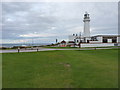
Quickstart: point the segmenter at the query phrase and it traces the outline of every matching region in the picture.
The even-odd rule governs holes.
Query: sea
[[[8,47],[8,48],[16,46],[39,46],[46,45],[50,45],[52,43],[41,43],[29,44],[17,44],[11,43],[9,44],[0,44],[0,47]]]

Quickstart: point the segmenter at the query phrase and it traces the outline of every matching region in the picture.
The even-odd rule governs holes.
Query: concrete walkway
[[[58,50],[89,50],[102,49],[113,49],[111,48],[81,48],[67,49],[61,49],[47,48],[39,48],[38,51],[45,51]],[[20,52],[37,52],[37,49],[35,48],[32,49],[30,48],[26,49],[20,49],[19,53]],[[12,49],[10,50],[0,50],[0,53],[15,53],[19,51],[16,49]]]

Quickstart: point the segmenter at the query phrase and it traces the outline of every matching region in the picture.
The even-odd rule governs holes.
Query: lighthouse
[[[90,33],[90,20],[91,22],[89,14],[86,12],[85,12],[83,21],[84,25],[83,33],[82,36],[80,32],[80,35],[76,34],[75,36],[75,34],[71,35],[69,35],[69,41],[67,43],[68,46],[73,47],[97,47],[112,46],[120,46],[120,35],[119,34],[115,35],[99,35],[91,36]]]
[[[86,11],[84,15],[84,21],[83,19],[84,25],[84,32],[83,37],[90,37],[90,18],[88,13]]]

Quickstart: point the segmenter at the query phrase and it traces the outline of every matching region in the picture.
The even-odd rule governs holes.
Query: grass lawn
[[[111,50],[91,50],[79,51],[75,50],[63,51],[46,51],[38,52],[10,53],[6,53],[2,54],[3,56],[3,88],[118,88],[118,51],[117,49]]]

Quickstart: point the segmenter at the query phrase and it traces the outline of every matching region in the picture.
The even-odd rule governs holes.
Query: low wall
[[[103,42],[97,41],[89,41],[89,43],[101,43]]]
[[[114,43],[101,43],[99,44],[81,44],[81,47],[103,47],[110,46],[114,46]]]

